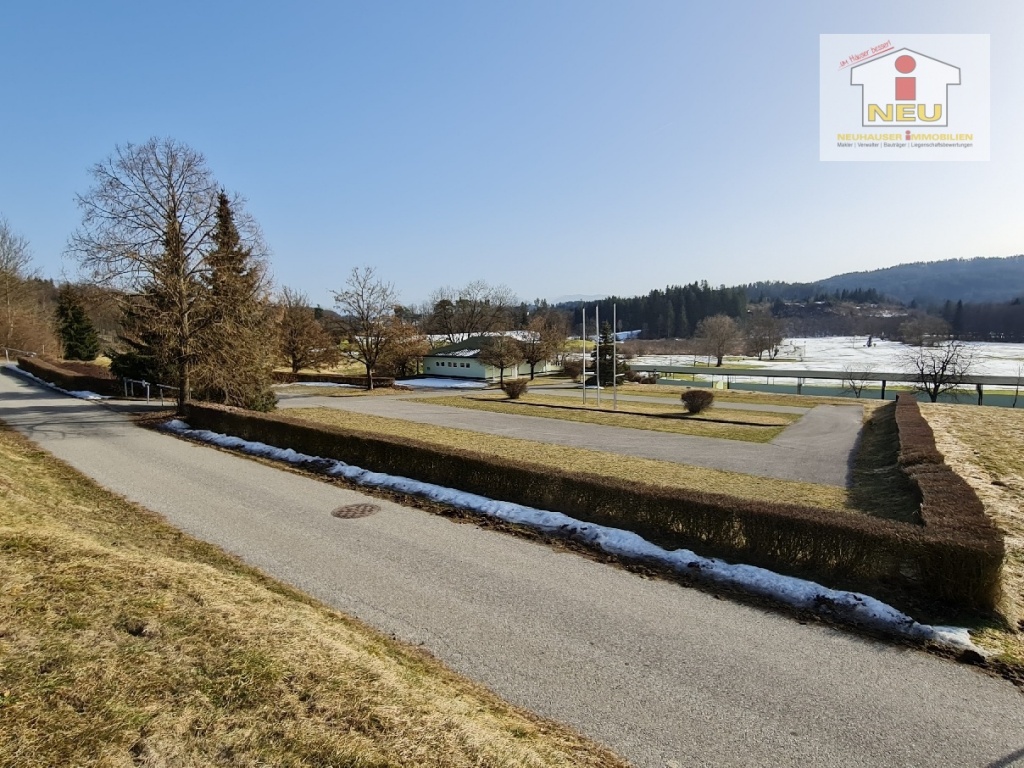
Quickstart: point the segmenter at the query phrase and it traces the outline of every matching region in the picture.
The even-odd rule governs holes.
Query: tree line
[[[68,240],[67,254],[77,260],[87,282],[58,287],[31,271],[28,243],[0,219],[0,300],[3,309],[1,344],[11,350],[90,360],[101,351],[101,334],[92,320],[101,318],[103,344],[117,375],[174,385],[180,410],[192,397],[266,411],[275,405],[270,371],[283,360],[291,369],[332,367],[345,358],[361,363],[371,388],[374,374],[406,375],[417,372],[418,361],[435,344],[472,334],[523,329],[518,339],[489,343],[485,354],[519,356],[533,367],[557,351],[569,328],[565,316],[548,307],[528,308],[506,288],[476,281],[458,288],[440,287],[421,308],[401,306],[394,288],[371,267],[353,267],[344,284],[333,293],[335,310],[311,307],[307,296],[287,286],[274,293],[267,266],[268,250],[256,221],[246,212],[244,198],[219,184],[201,153],[172,139],[154,138],[142,144],[125,144],[90,169],[91,187],[77,197],[82,222]]]
[[[540,301],[528,306],[506,288],[479,281],[438,288],[421,307],[400,305],[395,289],[370,267],[355,267],[334,294],[334,310],[312,307],[303,293],[287,287],[275,293],[268,273],[266,244],[242,197],[219,184],[200,152],[171,139],[151,139],[142,145],[125,144],[90,169],[92,186],[76,198],[83,218],[66,247],[89,279],[85,284],[57,287],[32,272],[27,242],[0,218],[0,344],[10,349],[56,353],[85,360],[96,356],[104,337],[117,374],[175,385],[180,408],[193,396],[248,408],[272,409],[271,368],[283,360],[294,370],[334,366],[344,357],[362,364],[370,387],[375,374],[410,375],[433,345],[459,341],[472,334],[490,334],[481,358],[503,368],[525,360],[532,368],[559,354],[569,333],[582,331],[583,305],[578,302],[551,307]],[[1005,304],[946,303],[945,307],[874,312],[877,290],[850,288],[797,302],[771,297],[772,284],[712,288],[707,282],[693,282],[634,297],[609,297],[596,303],[606,321],[616,308],[619,329],[640,330],[643,338],[698,338],[701,349],[720,363],[730,350],[774,356],[785,327],[831,333],[916,334],[920,339],[946,334],[973,339],[1024,340],[1024,311],[1019,300]],[[759,302],[750,304],[750,294],[757,288]],[[522,331],[515,337],[499,335],[514,330]]]
[[[640,330],[642,338],[650,339],[667,338],[687,338],[693,336],[699,323],[706,318],[717,315],[725,315],[735,319],[744,317],[747,312],[747,297],[744,288],[712,287],[704,281],[683,285],[668,286],[664,290],[656,289],[644,296],[624,297],[612,296],[586,305],[588,311],[594,306],[598,307],[601,316],[611,320],[615,307],[618,330]],[[556,307],[571,312],[573,327],[578,329],[582,324],[584,304],[580,302],[569,302]]]

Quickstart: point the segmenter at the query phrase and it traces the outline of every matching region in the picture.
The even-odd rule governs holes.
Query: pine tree
[[[202,329],[198,335],[196,393],[206,400],[257,410],[272,410],[277,402],[271,387],[271,374],[276,346],[276,334],[273,330],[266,287],[267,282],[265,265],[241,239],[229,198],[222,190],[218,197],[215,226],[212,236],[213,249],[206,257],[208,271],[203,280],[205,289],[202,316]]]
[[[64,358],[68,360],[92,361],[98,356],[100,349],[98,333],[87,314],[77,291],[71,285],[64,285],[59,290],[56,311],[56,321],[64,352]]]
[[[600,372],[599,385],[604,386],[613,386],[615,374],[624,374],[629,368],[624,362],[615,359],[615,348],[613,340],[613,329],[609,323],[602,322],[600,332],[600,338],[596,353],[599,362]]]

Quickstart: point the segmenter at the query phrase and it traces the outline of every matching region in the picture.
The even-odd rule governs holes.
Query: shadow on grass
[[[899,439],[895,417],[895,402],[876,409],[862,429],[850,475],[851,479],[849,493],[851,507],[877,517],[899,521],[920,524],[920,501],[909,479],[898,467]]]
[[[614,410],[556,404],[531,402],[518,399],[501,399],[485,397],[466,397],[467,400],[510,406],[573,412],[615,415],[625,415],[660,420],[689,421],[703,423],[714,423],[735,426],[743,426],[773,429],[790,425],[790,421],[780,419],[778,423],[769,424],[731,419],[723,419],[710,417],[704,414],[692,414],[684,412],[656,413],[618,409]]]

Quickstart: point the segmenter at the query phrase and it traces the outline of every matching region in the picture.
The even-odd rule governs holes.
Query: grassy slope
[[[155,515],[115,497],[8,430],[0,432],[0,765],[24,767],[67,765],[270,765],[621,766],[623,762],[561,726],[517,710],[422,654],[394,642],[162,523]]]
[[[743,412],[711,409],[697,416],[691,416],[684,413],[681,406],[668,403],[664,405],[621,401],[616,412],[611,410],[611,396],[605,397],[600,410],[594,401],[584,405],[564,397],[527,394],[516,400],[510,400],[502,393],[481,394],[421,398],[421,402],[502,413],[537,416],[562,420],[687,435],[763,443],[769,442],[798,417],[790,414],[773,414],[762,412]]]
[[[1003,570],[1003,612],[1024,631],[1024,411],[994,407],[921,403],[921,410],[935,433],[937,446],[948,464],[974,488],[989,514],[1003,533],[1007,552]],[[992,629],[981,635],[981,641],[1004,653],[1009,660],[1024,665],[1024,637],[1021,633]]]

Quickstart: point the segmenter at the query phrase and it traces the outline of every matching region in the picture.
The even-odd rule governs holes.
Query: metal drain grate
[[[367,517],[380,511],[379,505],[364,503],[360,503],[341,506],[331,512],[332,517],[343,519],[353,519]]]

